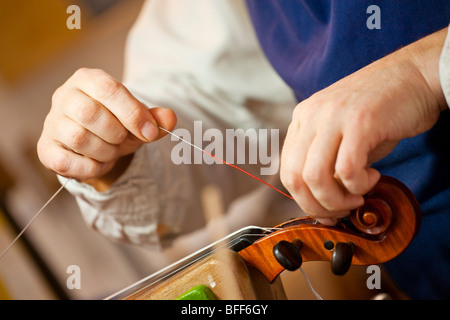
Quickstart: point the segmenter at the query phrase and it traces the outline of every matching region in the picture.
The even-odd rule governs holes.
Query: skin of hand
[[[438,68],[440,55],[448,29],[444,29],[399,50],[377,61],[320,91],[296,106],[282,151],[280,174],[282,182],[303,210],[322,224],[333,225],[341,218],[364,203],[363,195],[369,191],[378,181],[381,174],[369,165],[388,155],[401,139],[415,136],[428,130],[437,122],[441,111],[447,108],[439,80]]]
[[[58,174],[91,184],[99,191],[106,191],[128,166],[134,152],[138,150],[143,144],[157,140],[168,134],[157,127],[160,126],[170,131],[175,127],[177,119],[175,114],[172,110],[165,108],[155,108],[149,109],[134,97],[123,84],[102,70],[82,68],[74,73],[53,95],[51,108],[44,122],[42,133],[37,145],[37,152],[40,160],[44,166]]]

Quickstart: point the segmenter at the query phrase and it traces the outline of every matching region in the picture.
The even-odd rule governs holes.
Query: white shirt
[[[193,120],[202,120],[203,129],[216,128],[223,132],[231,128],[280,128],[280,139],[289,123],[292,110],[296,104],[293,94],[268,63],[257,42],[244,1],[228,0],[202,0],[188,1],[166,0],[154,0],[146,2],[128,38],[124,75],[124,83],[135,96],[150,107],[155,106],[169,107],[175,111],[178,119],[177,128],[185,128],[193,132]],[[281,204],[276,201],[293,202],[275,191],[234,169],[222,164],[188,164],[174,165],[170,154],[177,142],[173,142],[168,135],[159,141],[145,145],[135,153],[133,160],[128,169],[108,191],[101,193],[88,185],[72,180],[65,186],[75,197],[87,224],[111,239],[156,247],[161,247],[177,236],[191,232],[204,225],[205,217],[202,195],[205,188],[214,185],[219,191],[224,213],[219,224],[226,227],[225,233],[247,225],[257,225],[266,221],[282,222],[283,218],[275,219]],[[259,176],[259,165],[239,165]],[[271,183],[276,183],[280,187],[278,175],[260,177]],[[295,207],[297,217],[300,209]]]
[[[441,55],[439,67],[440,78],[441,86],[443,90],[447,103],[447,104],[450,108],[450,32],[449,32],[446,39]]]

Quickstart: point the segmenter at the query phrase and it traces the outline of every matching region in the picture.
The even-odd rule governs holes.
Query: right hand
[[[139,149],[142,144],[157,140],[168,133],[158,129],[158,125],[171,131],[176,123],[176,117],[173,111],[163,108],[155,108],[149,109],[139,101],[126,89],[124,85],[102,70],[82,68],[78,70],[60,87],[56,90],[52,98],[52,105],[50,111],[45,120],[42,133],[37,145],[38,156],[44,166],[60,175],[83,181],[91,179],[99,179],[114,170],[118,160],[132,154]]]
[[[305,212],[323,224],[332,225],[358,207],[364,204],[363,196],[379,181],[380,173],[370,166],[385,157],[393,150],[399,141],[418,135],[432,128],[438,120],[441,111],[446,110],[447,106],[439,79],[439,60],[448,30],[443,29],[372,63],[325,88],[303,101],[295,108],[285,141],[281,158],[280,175],[282,183]]]

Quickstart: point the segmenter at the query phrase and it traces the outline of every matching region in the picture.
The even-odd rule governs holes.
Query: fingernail
[[[147,122],[142,126],[141,131],[142,135],[150,142],[156,140],[159,134],[159,130],[154,124],[150,122]]]

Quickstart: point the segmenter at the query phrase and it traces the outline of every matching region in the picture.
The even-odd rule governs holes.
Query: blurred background
[[[59,184],[54,175],[41,165],[36,154],[36,144],[41,132],[44,119],[50,107],[52,93],[79,67],[97,67],[106,70],[116,78],[121,79],[124,46],[127,34],[141,8],[142,0],[121,1],[115,0],[76,1],[54,0],[37,1],[33,0],[0,0],[0,163],[0,177],[2,212],[0,219],[0,247],[2,251],[22,228],[57,189]],[[72,197],[63,191],[50,205],[28,230],[22,239],[0,261],[1,298],[9,299],[96,299],[103,298],[154,271],[145,269],[145,251],[138,248],[114,244],[87,228]],[[68,265],[80,265],[82,284],[81,290],[68,290],[66,284]],[[81,10],[81,29],[67,29],[66,21],[72,15],[66,12],[69,5],[78,5]]]
[[[126,36],[143,4],[143,0],[43,0],[0,0],[0,205],[0,251],[7,247],[23,227],[58,188],[59,184],[54,175],[41,165],[36,154],[36,144],[41,132],[43,121],[49,110],[53,92],[80,67],[102,68],[115,77],[121,80]],[[27,231],[21,239],[0,261],[0,299],[102,299],[158,270],[185,253],[171,254],[160,252],[150,252],[142,248],[111,242],[87,227],[82,219],[75,201],[66,191],[62,191]],[[367,277],[363,269],[354,268],[344,277],[331,276],[328,263],[307,263],[304,268],[320,293],[327,299],[363,299],[373,296],[376,292],[368,292],[365,285]],[[283,280],[288,298],[297,299],[316,299],[301,274],[284,272]],[[70,15],[66,11],[69,5],[78,5],[81,10],[81,29],[67,29],[66,22]],[[67,269],[72,264],[81,268],[81,289],[68,289],[66,282],[69,276]]]

